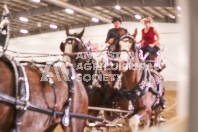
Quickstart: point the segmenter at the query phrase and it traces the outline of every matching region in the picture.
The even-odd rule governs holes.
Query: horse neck
[[[133,69],[129,70],[124,73],[123,74],[123,78],[122,83],[123,81],[123,87],[128,90],[132,89],[138,86],[141,80],[142,76],[143,69],[142,71],[142,69],[138,69],[136,70]],[[136,57],[135,55],[134,62],[132,63],[138,64],[139,67],[140,64],[139,55],[137,51],[136,53]]]

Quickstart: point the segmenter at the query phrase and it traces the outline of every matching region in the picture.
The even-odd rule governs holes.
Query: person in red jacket
[[[145,59],[147,60],[151,60],[151,55],[156,53],[159,49],[159,43],[160,37],[158,32],[157,31],[152,25],[154,21],[153,20],[151,17],[145,17],[147,18],[143,18],[140,22],[144,24],[145,26],[146,27],[142,29],[142,39],[137,43],[141,43],[141,48],[143,52],[144,56],[147,51],[149,54],[147,58]]]

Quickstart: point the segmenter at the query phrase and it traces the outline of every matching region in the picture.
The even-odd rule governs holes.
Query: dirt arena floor
[[[168,121],[172,119],[176,116],[176,107],[177,103],[176,98],[176,92],[174,91],[166,91],[165,95],[166,103],[166,108],[164,112],[162,113],[162,117],[166,119],[166,121]],[[111,128],[113,127],[109,128],[87,128],[83,131],[86,132],[129,132],[128,125],[125,120],[123,120],[119,122],[123,124],[123,127]],[[54,132],[63,132],[63,131],[60,126],[57,126],[57,127]]]

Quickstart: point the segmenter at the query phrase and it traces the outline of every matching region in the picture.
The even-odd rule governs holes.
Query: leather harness
[[[121,74],[118,78],[116,83],[115,84],[114,88],[120,90],[117,90],[119,94],[123,99],[134,102],[138,99],[142,97],[144,95],[149,91],[155,95],[156,95],[156,103],[152,107],[153,110],[157,108],[160,105],[162,105],[163,96],[160,96],[160,85],[159,81],[156,76],[155,73],[150,71],[149,68],[145,68],[143,71],[141,80],[138,86],[130,90],[125,90],[122,85],[122,83]],[[130,63],[135,56],[136,51],[138,48],[136,46],[136,41],[134,37],[128,34],[127,34],[123,36],[122,36],[120,40],[124,41],[128,41],[129,39],[133,39],[134,41],[134,43],[132,44],[134,51],[135,52],[131,55],[129,51],[125,50],[120,51],[123,52],[127,52],[130,57]],[[157,86],[157,90],[153,89],[150,82],[151,76],[153,76],[155,80]],[[157,100],[160,99],[160,103],[157,103]]]
[[[24,66],[21,63],[17,62],[10,58],[6,57],[9,61],[12,66],[14,70],[15,76],[15,81],[16,93],[15,97],[12,97],[3,93],[0,90],[0,102],[5,102],[14,105],[16,110],[15,120],[13,128],[13,132],[20,132],[20,126],[21,124],[20,119],[27,109],[28,110],[35,111],[41,113],[49,115],[52,117],[53,116],[55,121],[57,116],[61,116],[62,118],[62,122],[61,120],[62,125],[66,127],[67,126],[69,125],[70,119],[71,117],[83,119],[87,119],[97,121],[103,122],[107,121],[105,119],[97,118],[92,116],[75,113],[70,113],[70,108],[72,100],[72,96],[75,89],[75,85],[74,80],[75,82],[75,71],[72,65],[71,64],[68,68],[69,72],[68,78],[69,78],[68,84],[69,88],[68,100],[67,100],[64,112],[62,112],[56,111],[57,104],[56,103],[56,91],[54,87],[54,83],[52,79],[48,77],[47,73],[46,75],[45,73],[48,84],[54,89],[55,100],[54,109],[47,109],[36,106],[30,103],[29,100],[30,93],[29,92],[29,86],[27,77]],[[37,62],[25,62],[31,65],[33,65],[37,67],[41,73],[44,73],[44,70],[40,67],[36,66]],[[52,123],[51,119],[49,123]],[[37,63],[40,64],[42,63]]]

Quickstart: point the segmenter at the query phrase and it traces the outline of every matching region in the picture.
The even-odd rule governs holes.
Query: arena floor
[[[175,116],[176,118],[176,107],[177,103],[176,98],[176,91],[166,91],[165,97],[166,99],[166,110],[162,113],[162,117],[166,119],[166,121],[168,121],[174,118]],[[127,123],[123,120],[122,122],[124,126],[119,128],[120,127],[116,128],[97,128],[99,129],[94,128],[90,129],[91,128],[86,128],[84,132],[107,132],[105,131],[112,132],[127,132],[129,131]],[[63,132],[63,131],[59,125],[55,130],[54,132]]]

